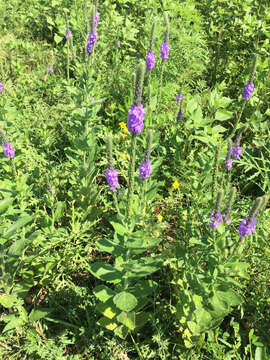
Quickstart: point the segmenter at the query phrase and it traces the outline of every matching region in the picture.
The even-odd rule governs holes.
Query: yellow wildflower
[[[123,131],[124,129],[124,133],[128,133],[129,132],[127,127],[125,123],[124,122],[120,122],[119,125],[122,129]]]
[[[160,214],[157,214],[156,216],[159,222],[162,222],[163,218],[164,217]]]
[[[179,182],[178,182],[176,179],[172,185],[173,189],[175,190],[179,188],[180,186]]]

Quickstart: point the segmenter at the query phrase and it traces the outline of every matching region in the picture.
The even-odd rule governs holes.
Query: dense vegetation
[[[127,1],[101,0],[92,4],[85,0],[12,0],[0,3],[0,134],[2,141],[0,184],[0,260],[1,288],[0,359],[122,359],[217,359],[270,359],[270,277],[269,242],[270,214],[268,199],[270,192],[269,102],[270,96],[270,9],[268,0],[155,0]]]

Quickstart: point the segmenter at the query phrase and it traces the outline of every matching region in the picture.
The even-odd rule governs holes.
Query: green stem
[[[138,346],[133,337],[131,333],[130,334],[131,338],[134,345],[139,356],[140,360],[144,360],[144,358]]]
[[[69,75],[69,65],[70,61],[69,56],[69,39],[67,39],[67,77],[69,81],[70,76]]]
[[[158,113],[160,102],[162,89],[163,77],[164,68],[165,62],[163,58],[161,65],[160,77],[158,93],[156,109],[157,114]]]
[[[147,106],[148,104],[147,113],[147,120],[146,127],[150,126],[151,127],[152,127],[152,123],[151,110],[151,97],[152,93],[151,84],[151,71],[149,72],[148,83],[148,102]]]
[[[235,134],[239,123],[244,109],[246,104],[247,100],[245,99],[242,105],[239,115],[237,116],[235,124],[231,132],[231,135],[228,136],[228,138],[233,138],[233,137]]]
[[[135,166],[136,144],[136,133],[132,133],[131,143],[130,150],[130,160],[128,174],[128,187],[127,202],[126,213],[127,211],[127,216],[130,217],[131,213],[131,208],[132,200],[134,189]]]
[[[17,175],[16,169],[14,161],[14,159],[11,159],[12,171],[13,178],[16,179]]]
[[[115,190],[114,192],[113,190],[113,196],[114,204],[118,214],[120,215],[119,205],[118,204],[118,200],[116,194]]]

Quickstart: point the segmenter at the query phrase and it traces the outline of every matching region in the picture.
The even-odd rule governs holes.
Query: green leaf
[[[115,268],[111,265],[103,262],[97,262],[91,265],[90,266],[90,272],[96,277],[101,280],[106,281],[113,283],[118,283],[122,280],[123,273]]]
[[[126,229],[126,227],[121,224],[117,222],[112,221],[110,222],[116,232],[121,235],[124,235],[128,233],[128,229]]]
[[[96,246],[100,249],[99,250],[113,254],[117,256],[122,255],[123,255],[126,253],[126,249],[124,247],[117,243],[111,240],[105,239],[101,239],[96,242]]]
[[[117,328],[117,326],[118,324],[112,320],[105,317],[101,317],[97,322],[98,325],[103,327],[107,329],[112,331]]]
[[[215,120],[223,121],[228,119],[232,118],[233,114],[232,112],[222,109],[221,109],[217,111],[215,115]]]
[[[22,217],[13,224],[7,231],[4,235],[4,237],[8,239],[9,238],[18,230],[24,226],[31,221],[32,221],[33,217],[34,216],[27,215]]]
[[[135,321],[135,313],[134,311],[130,312],[126,312],[123,311],[117,316],[117,320],[128,328],[128,329],[133,330],[134,330],[136,326]]]
[[[114,331],[114,333],[122,339],[125,339],[127,336],[129,332],[128,328],[124,325],[121,325],[117,327]]]
[[[133,278],[139,277],[143,277],[151,274],[156,271],[160,269],[163,263],[161,259],[157,258],[145,257],[137,260],[132,260],[127,264],[123,267],[127,270],[131,272],[130,277],[135,277]]]
[[[136,314],[136,320],[135,318],[136,324],[136,329],[142,328],[145,325],[149,318],[149,314],[144,312],[140,312],[142,313],[137,314],[139,313]]]
[[[40,319],[45,317],[50,314],[53,310],[54,309],[46,308],[40,308],[36,309],[33,309],[30,314],[29,316],[29,320],[33,322],[36,321],[40,320]]]
[[[105,302],[108,300],[116,294],[113,290],[108,287],[104,285],[98,285],[100,286],[96,286],[93,290],[94,294],[100,301]]]
[[[12,203],[14,199],[10,197],[7,197],[0,201],[0,213],[4,212]]]
[[[113,301],[116,306],[121,310],[127,312],[131,311],[135,308],[137,304],[137,300],[135,296],[130,293],[124,291],[114,296]]]
[[[57,34],[54,35],[54,40],[56,44],[58,44],[63,40],[63,36],[60,36]]]
[[[225,302],[229,305],[227,306],[235,306],[239,305],[243,302],[242,298],[231,289],[230,289],[226,291],[216,291],[216,294],[220,300]]]
[[[10,322],[9,320],[7,324],[2,331],[3,333],[7,331],[15,328],[20,327],[24,324],[24,320],[21,318],[15,315],[11,317],[10,318]],[[2,319],[5,321],[8,319],[4,319],[5,317]]]
[[[56,220],[56,221],[60,219],[64,211],[65,207],[65,202],[61,202],[61,201],[57,203],[56,208],[54,215],[54,220]]]
[[[17,297],[16,296],[4,294],[0,296],[0,304],[5,307],[7,308],[11,308],[17,301]]]
[[[114,318],[115,316],[119,314],[120,311],[118,310],[113,301],[114,300],[110,298],[109,300],[108,300],[104,303],[99,303],[96,307],[96,308],[101,314],[110,319]]]

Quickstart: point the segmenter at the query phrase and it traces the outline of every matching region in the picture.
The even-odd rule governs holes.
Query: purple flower
[[[133,133],[141,133],[141,132],[144,128],[144,121],[145,111],[142,104],[140,104],[137,106],[132,104],[128,112],[128,121],[127,126],[129,131]]]
[[[113,168],[109,169],[107,169],[105,173],[106,179],[109,186],[111,190],[115,190],[118,186],[119,185],[118,180],[118,172]]]
[[[245,84],[245,85],[242,95],[244,99],[249,99],[251,96],[253,92],[254,88],[254,83],[252,82],[247,83],[249,84]]]
[[[182,99],[182,95],[180,92],[177,96],[177,103],[180,103]]]
[[[56,193],[55,192],[55,190],[50,188],[49,187],[48,192],[50,192],[52,194]]]
[[[146,55],[146,63],[147,67],[146,71],[148,72],[151,71],[152,67],[153,69],[155,65],[155,53],[152,51],[148,51]]]
[[[182,111],[179,111],[177,115],[177,118],[176,118],[178,122],[180,122],[182,117]]]
[[[232,159],[230,158],[226,160],[226,166],[229,171],[232,169]]]
[[[169,56],[170,46],[167,42],[163,42],[160,47],[161,54],[161,58],[164,59],[168,59]]]
[[[6,141],[5,140],[2,144],[2,148],[5,156],[9,158],[13,158],[15,155],[15,151],[11,143]]]
[[[95,12],[94,21],[94,26],[93,28],[97,28],[98,22],[98,18],[99,16],[97,11]],[[89,20],[90,26],[91,30],[92,29],[92,15],[91,15]]]
[[[242,147],[240,145],[236,144],[232,147],[232,154],[237,161],[239,159],[242,152]]]
[[[227,225],[230,225],[232,221],[231,219],[227,218],[225,221]]]
[[[68,28],[67,27],[66,34],[66,39],[69,39],[71,36],[71,30]]]
[[[92,50],[92,49],[94,45],[97,41],[97,37],[98,38],[97,32],[90,31],[87,43],[87,53],[91,54]]]
[[[54,72],[53,68],[49,66],[48,69],[48,70],[50,73],[54,73]]]
[[[120,41],[118,39],[115,43],[116,48],[120,48]]]
[[[257,225],[257,220],[255,216],[251,221],[248,221],[248,218],[245,219],[241,221],[240,226],[239,224],[238,230],[240,238],[242,238],[246,235],[250,236],[253,232],[255,229]]]
[[[3,85],[0,81],[0,93],[2,93],[4,89]]]
[[[220,225],[222,219],[222,215],[221,213],[217,213],[217,215],[215,210],[213,210],[210,216],[210,220],[209,225],[212,229],[216,229],[216,227]]]
[[[139,168],[139,172],[141,180],[142,179],[149,178],[151,175],[152,167],[151,162],[149,159],[147,162],[143,161]]]

